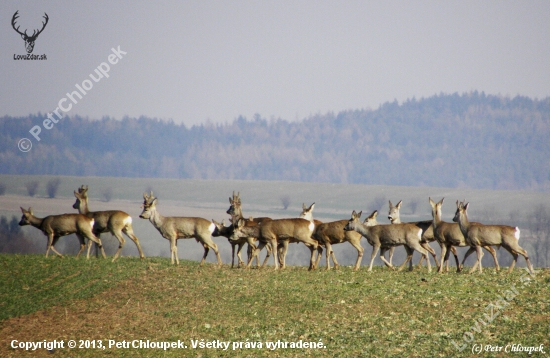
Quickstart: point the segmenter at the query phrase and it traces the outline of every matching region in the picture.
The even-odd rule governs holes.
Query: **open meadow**
[[[83,184],[88,185],[91,211],[122,209],[132,216],[134,231],[139,238],[146,258],[140,261],[135,244],[127,239],[121,258],[113,263],[110,259],[75,257],[79,249],[74,235],[61,238],[57,247],[64,257],[45,257],[46,238],[37,229],[27,226],[22,228],[27,244],[34,247],[10,254],[0,254],[0,357],[27,355],[24,348],[11,348],[27,342],[64,342],[52,352],[39,348],[32,356],[96,356],[99,352],[119,356],[350,356],[470,356],[482,349],[481,353],[492,356],[507,356],[514,350],[543,345],[546,353],[550,350],[550,270],[536,264],[533,238],[529,229],[533,215],[549,202],[550,194],[537,192],[503,191],[417,187],[402,187],[282,182],[145,179],[83,177],[62,177],[55,199],[47,196],[46,183],[54,177],[0,175],[0,183],[7,188],[0,197],[0,216],[21,218],[20,207],[32,207],[37,217],[73,212],[74,191]],[[361,269],[355,273],[351,268],[358,254],[348,243],[333,246],[341,268],[326,272],[324,256],[317,271],[307,271],[309,251],[302,244],[290,245],[287,269],[274,272],[271,260],[265,269],[231,269],[231,248],[225,237],[214,239],[220,249],[224,265],[219,269],[211,252],[204,267],[197,266],[204,249],[194,240],[178,240],[180,266],[170,265],[168,243],[149,222],[138,217],[145,190],[152,190],[158,199],[157,209],[164,216],[197,216],[227,222],[228,197],[235,191],[240,192],[244,216],[297,217],[303,204],[315,202],[314,217],[322,221],[349,219],[353,210],[362,210],[364,215],[379,209],[379,223],[387,223],[388,199],[395,203],[403,199],[402,221],[432,219],[428,197],[438,200],[444,197],[443,220],[450,222],[456,208],[455,201],[466,199],[471,205],[470,219],[483,222],[508,224],[522,227],[521,241],[535,265],[535,274],[527,274],[522,256],[512,275],[505,274],[511,260],[507,251],[499,250],[500,273],[495,272],[490,255],[485,255],[483,274],[456,273],[453,260],[448,274],[428,273],[426,266],[412,271],[397,272],[381,266],[378,258],[373,273],[366,270],[372,248],[363,238],[361,244],[365,249]],[[102,234],[108,257],[113,255],[117,245],[111,234]],[[34,198],[28,195],[25,183],[37,180],[40,184]],[[404,260],[404,249],[396,249],[394,264]],[[168,350],[152,348],[158,343],[172,345]],[[471,266],[475,260],[472,256],[465,264]],[[433,247],[439,256],[439,246],[432,242]],[[77,348],[69,348],[73,339]],[[465,249],[459,249],[461,259]]]

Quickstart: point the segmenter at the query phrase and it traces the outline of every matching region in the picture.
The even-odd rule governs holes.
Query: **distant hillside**
[[[383,104],[376,110],[365,109],[315,115],[298,122],[271,119],[267,120],[258,115],[251,119],[241,117],[226,125],[207,124],[190,128],[172,122],[142,117],[134,118],[93,120],[76,116],[63,119],[50,130],[42,129],[38,143],[28,131],[35,125],[41,126],[46,114],[31,115],[23,118],[4,117],[0,119],[0,174],[35,174],[220,179],[280,180],[417,186],[462,187],[494,189],[517,189],[550,190],[550,97],[539,101],[524,97],[509,98],[474,92],[465,94],[440,95],[418,100],[412,99],[400,105],[396,102]],[[21,137],[31,138],[33,149],[27,153],[21,153],[16,146]]]

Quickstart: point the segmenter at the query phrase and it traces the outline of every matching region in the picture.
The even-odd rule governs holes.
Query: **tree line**
[[[480,189],[517,189],[550,190],[550,144],[550,97],[541,100],[518,96],[513,98],[476,92],[443,94],[417,100],[413,98],[400,104],[396,101],[384,103],[376,109],[361,109],[312,115],[300,121],[289,121],[273,118],[267,119],[258,114],[249,119],[242,116],[229,123],[219,124],[206,123],[190,127],[172,121],[146,117],[114,119],[108,117],[93,119],[76,116],[64,118],[50,130],[41,132],[41,141],[36,142],[28,132],[35,125],[40,125],[47,115],[39,113],[22,117],[6,116],[0,119],[0,174],[26,174],[216,179],[281,180],[316,182],[351,183],[415,186],[466,187]],[[18,140],[23,137],[31,138],[34,142],[31,152],[23,153],[17,149]]]

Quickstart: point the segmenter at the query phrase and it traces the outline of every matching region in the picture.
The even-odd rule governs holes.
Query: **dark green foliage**
[[[550,98],[535,100],[520,96],[513,98],[488,95],[478,91],[464,94],[440,95],[418,100],[414,99],[401,103],[385,103],[375,110],[355,110],[315,115],[296,123],[277,119],[266,120],[256,114],[251,121],[241,116],[229,124],[186,127],[169,121],[145,118],[115,120],[107,117],[98,121],[76,117],[64,119],[50,131],[43,131],[42,139],[28,154],[16,151],[17,139],[28,134],[28,130],[46,116],[41,114],[20,118],[4,117],[0,122],[4,129],[0,134],[0,174],[30,174],[219,179],[290,180],[297,181],[416,186],[461,187],[492,189],[528,189],[543,190],[549,185],[550,161],[542,159],[550,157]]]

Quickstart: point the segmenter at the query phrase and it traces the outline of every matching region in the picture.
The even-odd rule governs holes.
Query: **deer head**
[[[42,22],[43,25],[41,30],[33,30],[33,34],[31,36],[27,35],[27,30],[24,32],[19,31],[19,25],[16,29],[16,19],[19,18],[17,10],[12,19],[12,26],[15,31],[20,34],[24,41],[25,41],[25,45],[27,53],[32,53],[34,46],[36,40],[39,34],[43,31],[47,24],[49,19],[49,18],[46,12],[44,16],[45,22]]]

